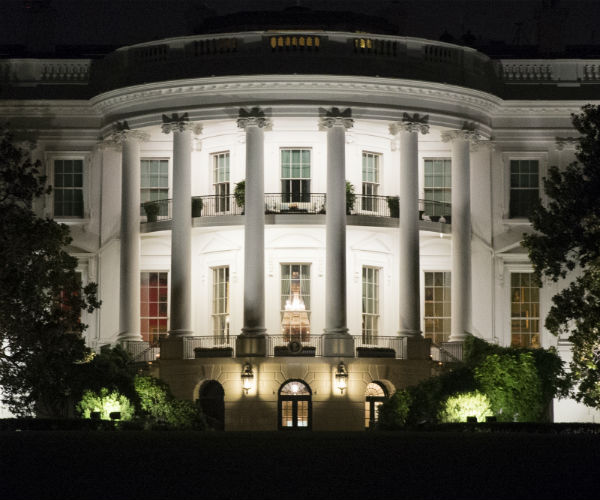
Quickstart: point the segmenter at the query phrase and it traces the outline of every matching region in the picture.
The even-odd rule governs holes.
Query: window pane
[[[536,286],[531,273],[511,273],[511,333],[512,345],[516,346],[533,347],[540,347],[539,338],[539,288]]]
[[[450,335],[451,312],[450,295],[450,283],[451,281],[450,272],[425,272],[425,310],[424,314],[425,334],[425,338],[431,338],[434,343],[446,342]]]
[[[143,340],[149,342],[153,345],[157,344],[161,334],[166,334],[167,330],[168,316],[168,292],[167,288],[168,278],[168,273],[164,272],[147,272],[145,271],[140,273],[140,302],[141,332]]]

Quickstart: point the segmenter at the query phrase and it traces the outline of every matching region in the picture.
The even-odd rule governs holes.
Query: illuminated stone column
[[[176,338],[192,334],[191,312],[192,304],[191,275],[191,230],[192,226],[191,203],[191,164],[192,142],[192,127],[197,134],[201,130],[189,121],[187,112],[181,115],[174,113],[171,117],[163,115],[162,131],[166,134],[173,133],[173,178],[172,201],[171,260],[170,323],[169,337]]]
[[[345,130],[353,126],[350,108],[340,111],[337,107],[330,110],[321,110],[320,128],[327,131],[327,185],[326,208],[326,320],[323,347],[323,355],[328,356],[354,356],[354,345],[352,337],[348,333],[347,323],[346,268],[346,191],[345,160]]]
[[[262,356],[266,355],[264,256],[264,226],[265,222],[264,203],[264,129],[270,126],[269,120],[265,116],[263,111],[257,107],[247,111],[241,108],[237,122],[238,127],[245,130],[246,138],[246,167],[244,216],[245,221],[244,234],[244,293],[243,326],[241,335],[237,339],[237,356]]]
[[[417,338],[421,338],[420,323],[420,250],[419,246],[418,165],[418,133],[426,134],[429,130],[428,116],[410,115],[404,112],[403,121],[390,125],[390,132],[394,135],[398,134],[400,145],[400,182],[399,245],[399,335]]]
[[[140,141],[147,140],[148,136],[142,132],[131,130],[126,122],[116,123],[114,131],[107,139],[104,144],[108,146],[113,146],[122,151],[121,174],[122,178],[121,193],[120,264],[120,278],[119,301],[120,299],[118,341],[124,344],[141,341],[140,326]]]
[[[451,144],[451,169],[452,183],[451,187],[452,257],[451,288],[451,335],[448,341],[455,342],[463,341],[471,332],[472,295],[471,272],[471,226],[470,203],[470,144],[479,142],[479,135],[472,125],[465,124],[461,130],[448,131],[442,134],[442,140]]]

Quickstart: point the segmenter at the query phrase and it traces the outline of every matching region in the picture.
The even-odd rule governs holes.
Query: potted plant
[[[352,209],[353,209],[356,197],[354,186],[348,181],[346,181],[346,214],[350,216]]]
[[[235,184],[234,193],[234,198],[237,206],[243,209],[245,204],[245,180],[243,180]]]
[[[399,197],[397,196],[388,196],[387,198],[387,202],[390,214],[390,217],[395,218],[399,218]]]
[[[193,197],[192,200],[192,217],[200,217],[201,215],[202,210],[203,206],[203,201],[201,197]]]
[[[156,222],[160,210],[160,206],[158,202],[154,201],[149,201],[142,204],[147,218],[147,222]]]

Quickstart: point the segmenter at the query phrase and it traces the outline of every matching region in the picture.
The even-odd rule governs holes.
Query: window
[[[213,267],[213,305],[212,309],[213,327],[213,334],[216,341],[222,343],[229,343],[229,266]]]
[[[377,206],[376,197],[378,193],[379,179],[379,173],[380,155],[375,153],[363,152],[362,155],[362,210],[369,211],[377,211]]]
[[[378,335],[379,317],[379,268],[364,266],[362,268],[362,341],[366,344],[374,344]]]
[[[385,401],[387,397],[387,392],[382,384],[378,382],[372,382],[367,385],[365,393],[365,428],[368,429],[374,426],[378,419],[378,412],[379,408]]]
[[[160,337],[166,335],[168,331],[168,272],[141,272],[141,292],[140,296],[141,302],[140,314],[141,320],[141,333],[143,341],[148,341],[152,345],[157,345]]]
[[[511,273],[511,345],[515,346],[536,348],[540,347],[539,322],[539,288],[535,285],[532,273]]]
[[[54,205],[54,217],[83,217],[84,208],[83,205],[83,159],[54,159],[54,183],[53,187]]]
[[[289,380],[282,385],[279,391],[278,407],[279,430],[310,430],[312,422],[311,421],[312,406],[311,397],[311,390],[307,383],[300,380]]]
[[[425,313],[424,317],[425,329],[425,338],[431,338],[433,343],[438,343],[447,341],[450,335],[451,329],[451,272],[425,272]]]
[[[150,201],[167,200],[169,197],[168,172],[168,160],[164,159],[141,159],[141,204]],[[159,216],[168,216],[168,206],[166,202],[160,204]],[[145,213],[142,208],[142,215],[145,215]]]
[[[282,332],[287,342],[292,340],[303,341],[307,341],[310,336],[310,264],[281,264],[281,320]]]
[[[213,177],[214,191],[216,199],[216,212],[228,212],[230,208],[230,156],[229,152],[223,152],[212,155],[213,169]]]
[[[281,174],[282,196],[282,202],[286,203],[293,202],[310,202],[311,152],[309,149],[281,149]]]
[[[539,202],[539,160],[510,160],[510,218],[527,218],[535,207]]]
[[[424,162],[424,196],[425,200],[424,207],[424,214],[432,217],[437,217],[450,215],[449,210],[451,199],[451,159],[426,159]]]

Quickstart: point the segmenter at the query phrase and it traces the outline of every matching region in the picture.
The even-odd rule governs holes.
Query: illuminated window
[[[362,201],[361,199],[362,210],[369,211],[377,211],[377,204],[376,197],[378,193],[379,179],[379,175],[380,155],[375,153],[363,152],[362,155]]]
[[[54,182],[53,186],[54,212],[54,217],[83,217],[83,160],[79,159],[56,159],[54,162]]]
[[[366,344],[374,344],[378,335],[379,317],[379,269],[374,267],[362,266],[362,341]]]
[[[229,319],[229,266],[213,267],[213,305],[212,309],[213,327],[213,334],[216,341],[222,343],[229,343]]]
[[[451,325],[451,272],[425,272],[425,312],[424,317],[425,329],[424,333],[426,338],[431,338],[434,344],[447,341],[450,335]]]
[[[365,393],[365,428],[368,429],[374,426],[378,419],[378,412],[379,408],[385,401],[387,397],[387,392],[384,386],[378,382],[372,382],[367,385]]]
[[[425,200],[424,207],[424,211],[425,215],[436,217],[450,215],[447,208],[451,202],[451,159],[426,159],[424,162],[424,196]]]
[[[288,343],[290,340],[307,341],[310,336],[310,264],[281,264],[281,321],[282,333]]]
[[[229,152],[223,152],[212,155],[213,169],[213,176],[214,192],[216,196],[216,212],[228,212],[230,208],[230,156]]]
[[[511,346],[540,348],[539,315],[539,287],[535,285],[532,273],[511,273]]]
[[[169,196],[168,173],[168,159],[141,159],[141,188],[140,199],[142,204],[149,201],[167,200]],[[167,203],[160,203],[160,210],[158,215],[163,216],[168,216],[168,207]],[[145,215],[143,208],[142,215]]]
[[[279,390],[278,407],[278,428],[281,430],[310,430],[312,424],[311,420],[312,406],[311,396],[312,394],[310,387],[304,382],[300,380],[290,380],[283,384]]]
[[[157,345],[159,338],[166,335],[168,331],[168,272],[141,272],[141,292],[140,296],[141,302],[141,309],[140,313],[141,321],[141,333],[143,341],[148,341],[152,345]]]
[[[310,202],[311,164],[311,151],[308,149],[281,149],[281,174],[282,200],[284,203],[295,202]]]
[[[527,218],[539,202],[539,164],[538,160],[510,160],[510,218]]]

